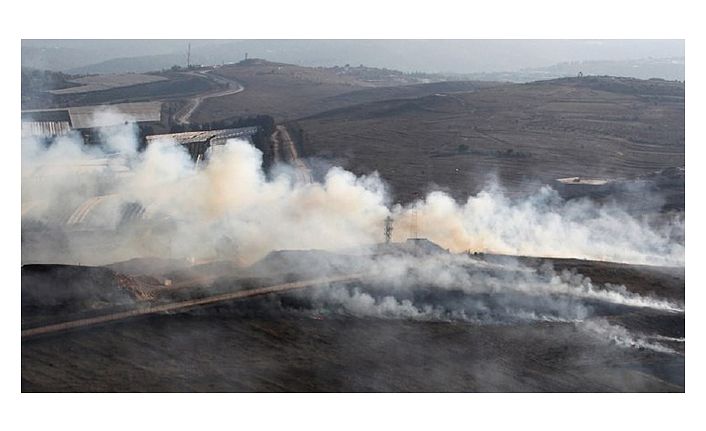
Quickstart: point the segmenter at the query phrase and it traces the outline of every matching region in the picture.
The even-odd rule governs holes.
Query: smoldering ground
[[[175,334],[184,326],[208,327],[209,338],[227,343],[242,334],[242,325],[250,322],[267,338],[262,347],[251,339],[237,348],[255,349],[268,364],[266,379],[271,382],[287,382],[287,388],[301,388],[299,381],[311,382],[312,387],[326,390],[557,391],[629,391],[684,390],[684,303],[671,295],[638,294],[623,286],[594,282],[573,271],[555,269],[549,262],[531,266],[518,259],[445,254],[384,253],[372,256],[299,251],[274,253],[247,270],[247,274],[296,279],[368,270],[361,279],[190,311],[189,315],[158,331],[158,340],[166,336],[181,340]],[[239,288],[237,279],[220,278],[214,288]],[[621,272],[613,271],[618,280]]]
[[[623,347],[651,349],[662,353],[683,354],[683,347],[670,347],[675,340],[683,342],[683,332],[676,327],[644,328],[629,329],[611,319],[622,315],[664,316],[683,321],[684,303],[668,295],[638,294],[621,285],[610,283],[598,284],[574,271],[565,270],[557,271],[549,262],[533,267],[511,258],[504,258],[498,263],[492,259],[461,254],[455,255],[442,252],[431,254],[400,254],[388,253],[369,256],[323,256],[302,252],[295,255],[288,255],[267,259],[258,265],[257,271],[276,273],[277,268],[287,268],[287,275],[298,274],[304,277],[313,277],[317,274],[348,273],[364,273],[362,280],[311,289],[273,299],[275,307],[299,311],[309,316],[329,317],[342,315],[368,318],[457,323],[476,325],[522,325],[546,322],[570,324],[580,329],[582,334],[599,338],[605,343]]]

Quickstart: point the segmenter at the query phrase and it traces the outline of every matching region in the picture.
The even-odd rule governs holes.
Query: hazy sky
[[[408,71],[470,73],[485,72],[513,71],[526,68],[543,67],[563,62],[594,60],[627,60],[649,58],[683,57],[685,53],[684,40],[190,40],[23,40],[22,45],[22,65],[32,67],[77,72],[135,71],[154,70],[185,62],[187,47],[191,43],[191,58],[193,63],[217,64],[242,60],[246,52],[251,57],[310,66],[329,66],[346,64],[385,67]]]

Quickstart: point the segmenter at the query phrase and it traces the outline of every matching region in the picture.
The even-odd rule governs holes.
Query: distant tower
[[[388,244],[390,243],[393,229],[393,219],[388,215],[385,220],[385,226],[384,231],[385,239],[385,243]]]
[[[413,211],[413,223],[412,230],[413,238],[418,238],[418,211],[416,207],[415,207]]]
[[[412,209],[412,238],[418,238],[419,233],[418,230],[418,214],[419,208],[418,210],[419,196],[419,192],[414,192],[413,195],[415,200],[414,202],[414,206]]]
[[[189,42],[187,52],[187,69],[190,68],[190,54],[191,46]]]

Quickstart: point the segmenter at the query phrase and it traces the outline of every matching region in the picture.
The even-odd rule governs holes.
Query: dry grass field
[[[684,165],[684,84],[674,82],[644,81],[616,78],[582,78],[499,86],[466,93],[438,94],[412,99],[378,101],[312,115],[297,122],[304,132],[304,147],[307,156],[322,158],[336,164],[341,164],[359,174],[378,171],[389,183],[396,198],[404,201],[433,184],[462,198],[481,189],[490,177],[496,177],[511,191],[522,191],[536,184],[566,177],[631,177],[668,167]]]
[[[431,78],[420,78],[390,70],[354,67],[348,68],[316,68],[269,62],[262,60],[251,60],[233,65],[229,65],[218,68],[214,73],[241,83],[246,88],[242,93],[206,101],[194,117],[197,122],[211,121],[230,117],[263,114],[271,115],[278,120],[288,120],[347,105],[331,100],[337,96],[359,90],[417,84],[427,81]],[[375,100],[383,99],[385,93],[381,93]]]

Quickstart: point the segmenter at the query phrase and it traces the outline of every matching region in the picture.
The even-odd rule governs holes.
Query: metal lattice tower
[[[416,207],[415,207],[413,211],[413,238],[418,238],[418,211]]]
[[[393,229],[393,219],[388,215],[385,220],[385,226],[384,231],[385,239],[385,243],[388,244],[390,243]]]

